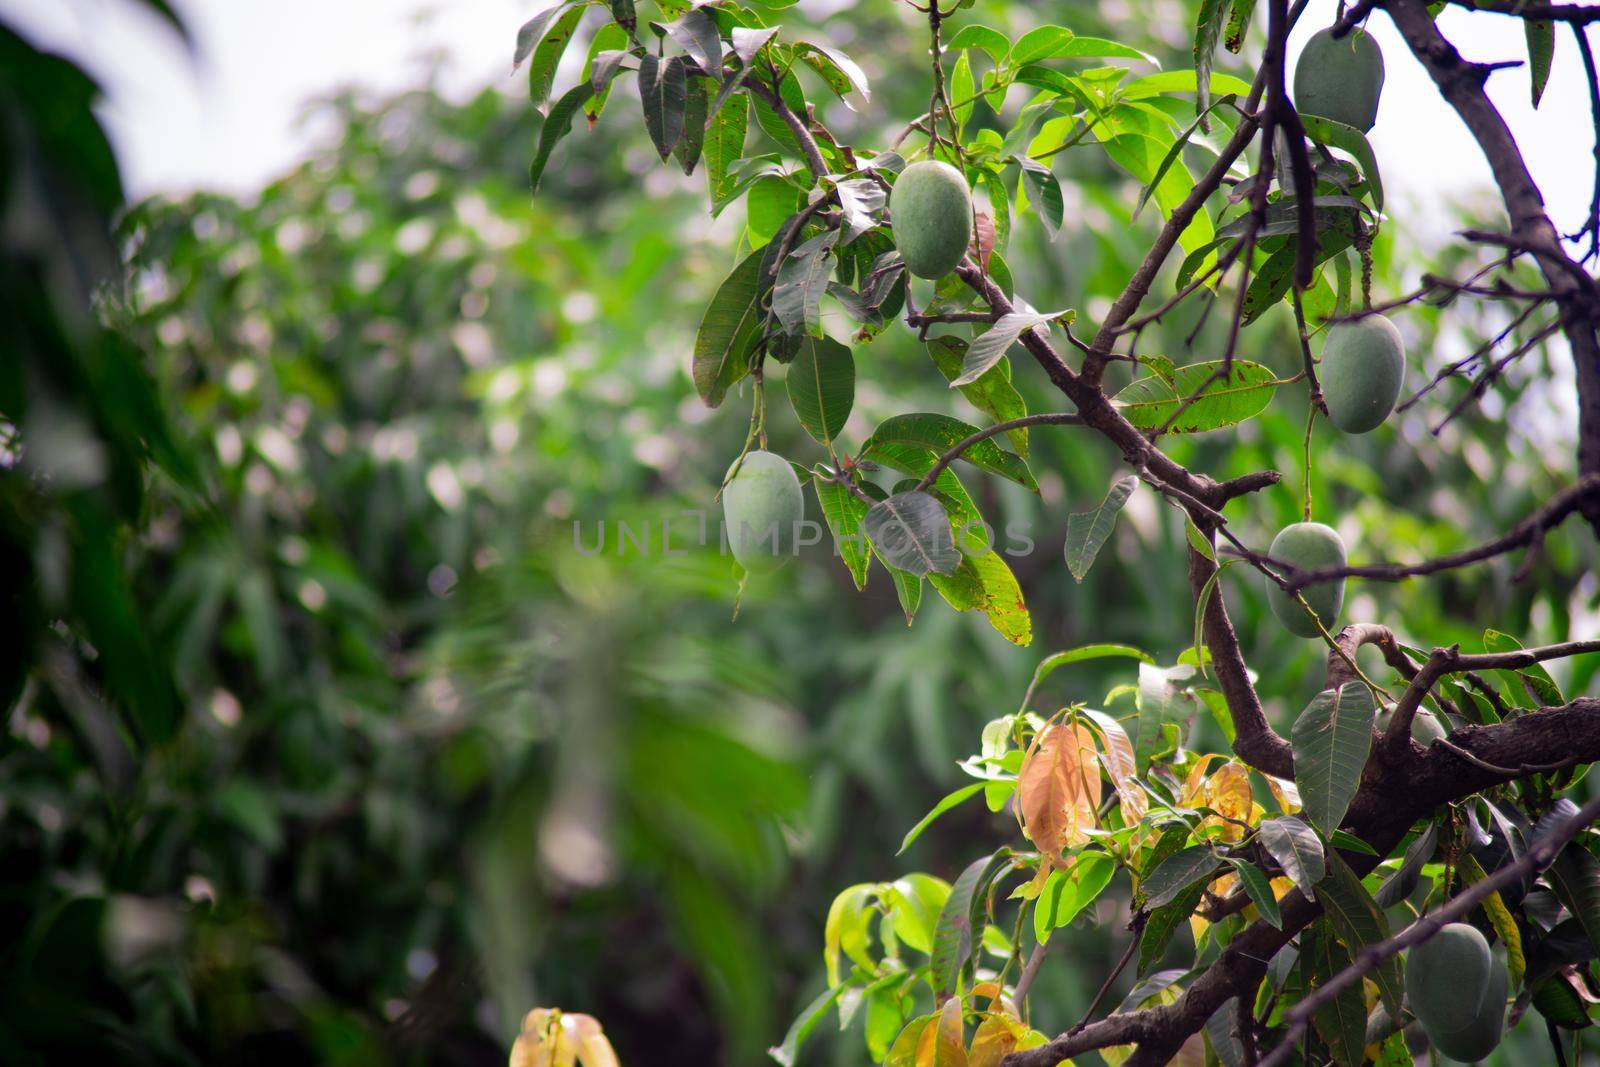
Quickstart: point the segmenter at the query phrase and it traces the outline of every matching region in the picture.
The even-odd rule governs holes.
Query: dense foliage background
[[[701,308],[727,270],[742,211],[711,218],[702,181],[658,166],[633,114],[573,133],[530,204],[526,170],[539,116],[496,89],[458,105],[429,92],[325,100],[341,131],[334,144],[244,201],[202,194],[125,206],[80,73],[4,35],[4,315],[18,325],[0,370],[0,595],[19,626],[0,660],[7,729],[0,736],[0,1059],[24,1064],[92,1054],[114,1062],[499,1062],[528,1007],[551,1003],[600,1017],[624,1063],[755,1063],[822,983],[821,918],[838,887],[922,870],[944,878],[1015,831],[1008,817],[966,807],[896,858],[903,833],[946,790],[983,722],[1015,706],[1038,657],[1087,640],[1128,640],[1171,661],[1193,638],[1175,514],[1137,497],[1099,566],[1078,585],[1060,559],[1065,515],[1102,497],[1116,456],[1086,437],[1033,433],[1042,497],[986,487],[985,512],[1028,528],[1035,551],[1012,561],[1034,615],[1029,651],[930,597],[910,629],[881,569],[859,596],[826,548],[743,591],[715,551],[660,552],[660,522],[710,503],[745,434],[742,396],[712,414],[695,398],[686,361]],[[1506,528],[1572,475],[1568,359],[1541,350],[1470,415],[1431,435],[1437,412],[1418,408],[1378,435],[1320,440],[1316,509],[1365,559],[1410,559],[1466,547]],[[1529,580],[1514,583],[1515,557],[1413,584],[1356,586],[1348,613],[1442,645],[1500,626],[1530,645],[1594,632],[1600,609],[1595,542],[1575,524],[1550,536]],[[1123,284],[1156,220],[1128,221],[1138,186],[1095,153],[1057,157],[1068,205],[1060,237],[1020,220],[1009,259],[1023,288],[1092,312]],[[828,121],[880,137],[926,105],[926,60],[913,13],[892,4],[843,5],[826,17],[796,7],[780,16],[853,50],[877,87],[870,107]],[[1321,651],[1267,624],[1258,583],[1235,580],[1227,595],[1275,721],[1284,723],[1320,685]],[[862,427],[904,410],[970,411],[935,378],[914,335],[896,325],[870,349],[874,369],[855,406]],[[1174,449],[1218,474],[1301,469],[1300,409],[1283,404],[1220,443],[1200,436]],[[1046,974],[1036,992],[1045,1031],[1075,1019],[1109,965],[1112,900],[1070,930],[1072,966]],[[1417,380],[1506,326],[1491,310],[1469,306],[1407,314]],[[1183,66],[1186,21],[1149,4],[1070,12],[1079,32],[1112,34]],[[1399,212],[1378,243],[1375,289],[1394,296],[1462,253],[1420,242]],[[1145,335],[1144,350],[1205,354],[1225,327],[1186,316]],[[1288,316],[1250,331],[1248,357],[1292,375],[1300,358]],[[1292,476],[1241,524],[1257,544],[1300,515],[1301,487]],[[1098,700],[1125,676],[1092,666],[1052,684],[1063,698]],[[981,20],[1014,30],[1037,17],[1027,4],[984,3]],[[1568,693],[1594,690],[1594,658],[1551,666]],[[859,1037],[807,1046],[810,1062],[858,1063]],[[649,524],[654,545],[618,551],[617,524]],[[804,454],[804,433],[778,421],[775,447]]]

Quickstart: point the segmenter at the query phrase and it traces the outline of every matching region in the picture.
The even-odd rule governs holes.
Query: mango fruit
[[[1323,351],[1319,377],[1330,420],[1343,432],[1355,434],[1366,433],[1381,425],[1393,410],[1400,393],[1405,371],[1405,346],[1398,329],[1382,315],[1369,315],[1360,319],[1330,326]]]
[[[1331,29],[1320,30],[1309,39],[1297,62],[1294,74],[1293,97],[1297,109],[1301,114],[1325,118],[1351,126],[1365,133],[1374,126],[1384,79],[1384,65],[1381,50],[1371,35],[1355,27],[1344,38],[1334,39]]]
[[[1482,933],[1466,923],[1452,923],[1445,926],[1432,937],[1409,951],[1405,972],[1406,1000],[1434,1045],[1447,1056],[1466,1062],[1475,1062],[1488,1056],[1500,1042],[1503,1029],[1508,978],[1505,965],[1496,959]]]
[[[1345,565],[1347,560],[1344,542],[1336,531],[1322,523],[1302,522],[1285,527],[1274,539],[1268,551],[1271,557],[1304,570],[1312,570]],[[1265,579],[1271,610],[1287,630],[1299,636],[1313,638],[1319,636],[1318,629],[1297,601],[1270,579]],[[1300,593],[1325,627],[1332,631],[1343,602],[1344,580],[1339,579],[1305,587]]]
[[[725,486],[722,496],[728,544],[735,558],[748,572],[769,572],[775,570],[794,552],[798,524],[803,517],[803,495],[799,481],[787,459],[770,452],[753,449],[730,469],[731,479]]]
[[[1463,1030],[1478,1019],[1494,961],[1488,941],[1478,929],[1466,923],[1450,923],[1409,951],[1405,969],[1406,998],[1413,1012],[1430,1030],[1449,1033]]]
[[[971,240],[973,219],[970,189],[959,170],[941,161],[925,160],[909,165],[895,182],[889,199],[894,241],[908,270],[915,276],[928,279],[940,278],[955,269],[965,256]]]

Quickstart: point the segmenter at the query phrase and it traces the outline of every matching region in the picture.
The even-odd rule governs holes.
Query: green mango
[[[1438,1051],[1451,1059],[1474,1064],[1491,1055],[1502,1040],[1508,987],[1508,975],[1505,966],[1491,954],[1483,992],[1478,1004],[1477,1014],[1462,1029],[1446,1030],[1431,1025],[1419,1014],[1425,1032]],[[1458,998],[1467,999],[1461,995],[1465,985],[1458,976],[1446,993],[1454,991]]]
[[[803,517],[803,495],[797,476],[787,460],[771,452],[756,450],[745,455],[722,494],[728,544],[735,558],[748,572],[769,572],[775,570],[795,551],[797,525]]]
[[[1305,570],[1345,565],[1347,559],[1345,545],[1337,532],[1324,524],[1304,522],[1285,527],[1272,542],[1267,555]],[[1303,637],[1319,637],[1319,632],[1300,604],[1270,579],[1265,579],[1270,606],[1278,619],[1290,632]],[[1344,579],[1308,586],[1300,592],[1326,628],[1332,631],[1342,605],[1344,593]]]
[[[1381,50],[1372,36],[1359,28],[1353,28],[1344,38],[1334,39],[1331,29],[1324,29],[1311,36],[1295,66],[1293,92],[1296,108],[1303,114],[1325,118],[1351,126],[1365,133],[1374,126],[1384,79],[1384,65]]]
[[[1424,1025],[1431,1036],[1461,1034],[1473,1029],[1483,1015],[1495,962],[1487,941],[1480,931],[1466,923],[1450,923],[1433,936],[1410,950],[1405,967],[1406,998],[1412,1011]],[[1498,1006],[1503,1009],[1503,970],[1502,966],[1502,997]]]
[[[895,182],[890,199],[892,229],[895,243],[908,270],[915,276],[930,279],[940,278],[955,269],[966,255],[972,236],[972,205],[969,187],[959,170],[943,162],[927,160],[909,165]]]
[[[1401,390],[1405,369],[1405,346],[1398,329],[1382,315],[1370,315],[1351,322],[1335,324],[1329,328],[1319,371],[1320,382],[1331,421],[1344,432],[1355,434],[1366,433],[1381,425],[1393,410]]]

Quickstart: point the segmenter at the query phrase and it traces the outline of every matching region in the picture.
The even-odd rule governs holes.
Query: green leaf
[[[1386,940],[1390,934],[1387,918],[1355,873],[1336,853],[1328,853],[1328,874],[1318,886],[1323,907],[1339,936],[1354,954],[1367,946]],[[1400,1018],[1403,993],[1403,977],[1399,957],[1390,957],[1378,965],[1373,973],[1385,1006],[1392,1018]]]
[[[539,12],[523,24],[518,31],[513,59],[513,72],[518,69],[543,39],[552,22],[579,0],[564,0]],[[582,0],[586,7],[589,0]]]
[[[1534,108],[1538,107],[1549,78],[1554,50],[1555,23],[1547,20],[1525,20],[1523,24],[1529,60],[1531,101]]]
[[[1241,51],[1244,39],[1254,11],[1256,0],[1232,0],[1230,14],[1224,38],[1224,46],[1230,53],[1237,54]]]
[[[1005,560],[994,550],[974,555],[967,550],[958,572],[971,575],[978,588],[978,601],[974,606],[984,613],[995,630],[1012,643],[1021,646],[1030,645],[1032,638],[1032,622],[1020,585]]]
[[[1273,371],[1261,364],[1235,359],[1228,379],[1213,382],[1204,395],[1184,410],[1168,431],[1175,433],[1198,433],[1231,426],[1255,416],[1267,406],[1279,383]],[[1222,362],[1216,361],[1178,367],[1173,384],[1155,375],[1134,380],[1113,397],[1113,403],[1135,427],[1154,430],[1167,422],[1186,399],[1220,368]]]
[[[683,133],[674,148],[674,154],[686,176],[692,174],[702,154],[707,126],[707,111],[709,103],[711,82],[706,78],[694,77],[687,82]]]
[[[1086,512],[1070,513],[1064,549],[1067,565],[1075,580],[1081,582],[1092,566],[1098,554],[1114,528],[1118,515],[1139,483],[1136,476],[1129,475],[1117,480],[1098,507]]]
[[[1054,240],[1063,222],[1064,216],[1063,195],[1059,181],[1048,165],[1025,154],[1011,157],[1019,164],[1022,180],[1030,203],[1034,205],[1045,225],[1048,235]]]
[[[592,128],[603,111],[609,98],[612,82],[632,58],[626,50],[628,39],[626,32],[614,23],[608,23],[597,30],[590,43],[589,54],[582,75],[584,80],[590,81],[595,91],[594,95],[584,106],[584,114]]]
[[[1547,870],[1545,876],[1556,895],[1583,927],[1591,945],[1600,953],[1600,861],[1580,845],[1573,843],[1566,846]]]
[[[1383,211],[1384,195],[1381,177],[1375,154],[1363,132],[1357,128],[1332,120],[1315,116],[1303,115],[1302,119],[1307,135],[1318,143],[1341,149],[1355,158],[1370,189],[1374,209],[1379,212]]]
[[[1370,749],[1375,706],[1371,692],[1360,682],[1350,682],[1337,690],[1324,690],[1315,697],[1295,721],[1291,731],[1295,776],[1308,819],[1326,832],[1337,828],[1356,792]]]
[[[1058,870],[1052,874],[1035,905],[1034,918],[1036,939],[1042,944],[1048,941],[1052,931],[1068,924],[1099,896],[1109,884],[1116,871],[1115,860],[1101,852],[1080,853],[1070,870]]]
[[[1554,680],[1542,664],[1536,663],[1518,670],[1502,670],[1497,673],[1507,681],[1511,700],[1520,707],[1533,708],[1543,705],[1551,706],[1564,705],[1566,701]],[[1523,645],[1512,636],[1493,629],[1486,629],[1483,636],[1484,650],[1491,653],[1501,653],[1523,650]]]
[[[980,781],[953,791],[940,800],[905,836],[895,855],[900,855],[911,845],[936,818],[957,806],[984,788],[985,783]]]
[[[983,50],[997,66],[1003,62],[1011,47],[1011,43],[1002,32],[980,24],[969,24],[961,28],[946,44],[946,50],[953,51],[975,48]]]
[[[930,573],[953,574],[963,558],[952,540],[949,520],[944,510],[932,496],[922,492],[901,492],[872,505],[865,518],[864,525],[873,546],[890,566],[905,570],[920,577]]]
[[[708,184],[712,200],[716,201],[724,194],[728,181],[728,174],[731,164],[743,155],[748,123],[748,97],[741,95],[730,100],[711,117],[706,133],[703,148]]]
[[[912,873],[884,886],[882,895],[893,921],[896,936],[907,945],[925,954],[931,954],[938,917],[952,887],[941,879],[923,873]]]
[[[1360,1067],[1364,1058],[1367,1013],[1360,983],[1353,983],[1316,1012],[1313,1021],[1317,1032],[1326,1043],[1337,1067]],[[1338,940],[1327,922],[1317,922],[1302,935],[1301,966],[1308,985],[1315,989],[1351,965],[1351,954]]]
[[[873,550],[889,571],[908,626],[910,626],[919,607],[922,593],[922,580],[920,576],[893,566],[886,561],[874,546]]]
[[[858,590],[865,588],[870,560],[870,550],[862,530],[862,524],[868,510],[868,504],[851,493],[848,488],[832,480],[826,467],[820,465],[813,473],[815,491],[834,540],[836,551],[843,560]]]
[[[668,158],[683,132],[687,90],[687,81],[682,57],[674,56],[664,59],[650,53],[641,58],[638,82],[647,130],[662,162]]]
[[[1205,886],[1200,883],[1194,883],[1171,903],[1153,910],[1149,915],[1140,942],[1139,974],[1144,974],[1152,964],[1159,962],[1179,925],[1191,916],[1201,900]]]
[[[1011,866],[1010,849],[1001,849],[970,863],[956,880],[942,906],[935,924],[933,944],[930,954],[930,973],[936,994],[941,996],[957,991],[961,974],[978,950],[988,912],[985,897],[990,885]]]
[[[899,444],[925,451],[931,458],[935,458],[963,440],[978,432],[978,428],[953,417],[935,413],[910,413],[889,418],[878,426],[862,447],[862,455],[868,459],[875,446]],[[991,438],[980,441],[963,451],[961,460],[988,472],[1008,479],[1034,492],[1038,492],[1038,486],[1025,461],[1013,454],[1004,451]]]
[[[843,984],[836,984],[821,993],[801,1011],[789,1028],[781,1044],[768,1049],[768,1055],[784,1067],[794,1067],[801,1046],[847,987]]]
[[[532,193],[536,193],[541,179],[556,144],[570,132],[572,120],[578,111],[595,93],[591,83],[586,81],[569,90],[552,108],[540,129],[539,142],[534,159],[530,165],[529,179]]]
[[[1167,173],[1180,157],[1183,149],[1187,145],[1197,129],[1205,125],[1212,110],[1234,100],[1234,96],[1230,94],[1222,99],[1211,102],[1201,111],[1199,115],[1183,132],[1167,151],[1151,180],[1143,186],[1133,212],[1132,218],[1136,219],[1151,196],[1159,186]]]
[[[952,111],[957,127],[958,141],[969,120],[974,106],[973,100],[975,85],[969,59],[965,51],[961,51],[951,73],[947,93],[952,105]]]
[[[832,47],[803,40],[793,45],[795,56],[819,74],[827,84],[852,111],[856,109],[849,96],[852,91],[858,94],[863,102],[870,102],[871,92],[869,82],[861,68],[843,52]]]
[[[722,64],[721,37],[717,22],[706,10],[696,8],[689,11],[665,27],[667,33],[696,63],[708,77],[720,80]]]
[[[1268,879],[1264,872],[1252,863],[1239,859],[1229,860],[1251,900],[1257,908],[1262,918],[1275,928],[1282,929],[1282,918],[1280,909]]]
[[[1044,679],[1061,667],[1080,662],[1107,657],[1129,657],[1151,665],[1156,662],[1151,655],[1133,646],[1106,643],[1082,646],[1048,655],[1036,668],[1028,689],[1030,695],[1035,692]]]
[[[1258,834],[1261,844],[1308,899],[1314,899],[1314,886],[1322,881],[1326,874],[1326,858],[1322,842],[1313,828],[1298,818],[1286,816],[1265,821],[1259,827]]]
[[[1011,381],[1009,361],[1002,359],[973,381],[957,387],[970,404],[999,423],[1027,415],[1026,402]],[[926,348],[941,373],[951,382],[960,377],[968,346],[966,341],[956,337],[942,336],[927,339]],[[1025,426],[1007,432],[1008,439],[1019,456],[1026,458],[1028,454],[1028,431]]]
[[[1210,846],[1198,845],[1186,848],[1166,858],[1142,880],[1140,887],[1148,908],[1159,908],[1177,899],[1184,890],[1198,883],[1206,884],[1224,865]]]
[[[714,408],[720,404],[728,389],[749,372],[748,358],[761,336],[764,315],[760,304],[763,251],[759,249],[744,259],[724,281],[705,312],[697,334],[692,363],[692,374],[698,394],[707,406]]]
[[[535,108],[542,108],[548,98],[558,65],[588,5],[584,3],[566,10],[545,32],[533,54],[529,70],[529,82],[530,98]]]
[[[802,332],[815,337],[822,336],[820,305],[832,270],[832,252],[840,237],[838,230],[827,230],[811,238],[792,251],[779,267],[772,302],[773,310],[780,322],[791,332]]]
[[[960,375],[951,381],[952,387],[960,387],[975,382],[1005,357],[1010,346],[1017,341],[1024,332],[1048,322],[1056,316],[1033,312],[1014,312],[1003,315],[986,331],[975,339],[968,348]]]
[[[836,438],[852,410],[855,386],[855,368],[851,349],[827,337],[807,336],[801,339],[798,353],[790,365],[785,384],[792,405],[798,419],[810,435],[820,443],[827,444]]]
[[[1214,54],[1224,25],[1223,10],[1224,0],[1202,0],[1193,38],[1193,54],[1196,78],[1196,122],[1209,130],[1210,94],[1210,77]]]
[[[1065,47],[1074,37],[1072,31],[1063,26],[1047,25],[1028,31],[1010,48],[1009,62],[1015,66],[1055,57],[1057,49]]]
[[[1417,886],[1423,866],[1432,859],[1439,840],[1439,823],[1430,821],[1425,831],[1418,835],[1405,852],[1401,865],[1392,875],[1381,884],[1375,898],[1380,907],[1392,907],[1411,894]]]
[[[838,987],[840,980],[839,969],[841,956],[846,957],[870,973],[877,965],[868,952],[869,928],[873,914],[868,905],[877,892],[872,884],[863,883],[849,887],[837,894],[831,905],[825,922],[824,941],[824,958],[830,986]]]

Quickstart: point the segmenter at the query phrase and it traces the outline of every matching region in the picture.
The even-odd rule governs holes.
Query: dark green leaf
[[[779,267],[771,305],[779,321],[791,332],[821,336],[821,298],[826,290],[832,267],[832,252],[839,239],[838,230],[827,230],[811,238],[790,253]]]
[[[674,148],[674,154],[685,174],[692,174],[701,156],[707,128],[707,109],[709,104],[711,83],[707,78],[694,77],[687,82],[683,133]]]
[[[747,131],[749,99],[741,95],[729,101],[712,116],[707,129],[703,148],[708,183],[713,201],[720,199],[726,190],[730,166],[743,155]]]
[[[1285,873],[1308,898],[1314,898],[1313,887],[1325,877],[1326,865],[1323,845],[1315,830],[1302,820],[1292,817],[1282,817],[1263,822],[1259,828],[1260,843],[1278,863]]]
[[[1370,749],[1375,705],[1370,691],[1360,682],[1350,682],[1336,691],[1327,689],[1317,695],[1295,721],[1291,731],[1295,774],[1307,817],[1319,827],[1330,832],[1338,826],[1356,792]]]
[[[849,348],[827,337],[818,338],[807,335],[800,341],[798,353],[790,365],[786,381],[786,388],[797,417],[808,433],[820,443],[828,444],[838,435],[852,409],[855,389],[855,364]]]
[[[1327,855],[1328,875],[1318,884],[1319,898],[1334,929],[1352,953],[1387,939],[1391,933],[1385,914],[1363,885],[1361,880],[1335,852]],[[1403,977],[1399,957],[1390,957],[1378,965],[1373,973],[1385,1006],[1392,1018],[1400,1018],[1403,993]]]
[[[1230,861],[1251,900],[1257,908],[1262,918],[1276,928],[1282,929],[1282,918],[1280,909],[1268,879],[1264,872],[1253,864],[1242,859],[1234,859]]]
[[[1600,862],[1579,844],[1571,843],[1566,846],[1545,873],[1545,878],[1557,896],[1582,926],[1596,952],[1600,954]]]
[[[1115,482],[1102,502],[1095,508],[1086,512],[1075,512],[1069,515],[1064,552],[1069,570],[1077,581],[1082,581],[1114,527],[1119,513],[1138,484],[1138,477],[1129,475]]]
[[[555,146],[570,130],[572,121],[579,110],[594,94],[592,83],[584,82],[571,89],[555,104],[541,127],[538,148],[530,168],[530,188],[535,194]]]
[[[1256,0],[1232,0],[1230,14],[1224,38],[1224,46],[1229,52],[1237,54],[1241,51],[1243,43],[1255,6]]]
[[[913,413],[891,417],[879,425],[863,446],[862,453],[867,455],[877,444],[899,444],[925,451],[932,459],[978,431],[976,427],[950,416],[933,413]],[[960,459],[979,468],[1008,479],[1036,493],[1037,484],[1026,464],[1020,457],[1002,450],[992,438],[980,441],[964,450]]]
[[[692,364],[692,375],[700,398],[710,407],[718,407],[729,388],[749,372],[749,356],[761,336],[764,316],[760,305],[763,250],[757,250],[740,263],[722,284],[705,312],[697,335]]]
[[[1523,24],[1529,60],[1531,101],[1534,108],[1538,107],[1549,78],[1554,50],[1555,25],[1553,21],[1524,19]]]
[[[1001,360],[974,381],[958,387],[964,396],[975,408],[999,422],[1021,417],[1027,414],[1026,402],[1012,383],[1008,360]],[[941,373],[952,382],[961,375],[968,346],[964,340],[954,337],[930,337],[926,344],[927,350]],[[1025,459],[1028,454],[1028,432],[1025,426],[1007,432],[1007,437],[1016,452]]]
[[[1184,890],[1197,883],[1204,885],[1221,869],[1223,863],[1209,846],[1198,845],[1186,848],[1166,858],[1143,879],[1139,887],[1148,908],[1159,908],[1178,898]]]
[[[638,82],[647,130],[663,162],[669,157],[683,130],[687,91],[687,80],[682,57],[674,56],[663,59],[651,53],[641,58]]]
[[[1203,896],[1204,885],[1197,882],[1184,891],[1171,903],[1155,909],[1149,914],[1140,942],[1139,973],[1143,974],[1151,966],[1160,961],[1178,926],[1191,916]]]
[[[720,80],[722,63],[721,40],[719,29],[714,18],[705,10],[696,8],[689,11],[666,26],[667,33],[696,63],[708,77]]]
[[[1223,8],[1225,0],[1202,0],[1193,38],[1193,56],[1196,75],[1196,122],[1209,132],[1210,92],[1210,75],[1216,47],[1224,25]]]
[[[871,506],[864,521],[865,528],[874,548],[890,566],[921,576],[931,573],[953,574],[961,562],[961,556],[952,539],[949,520],[944,510],[932,496],[921,492],[901,492]]]
[[[1360,983],[1353,983],[1316,1012],[1313,1019],[1316,1030],[1328,1047],[1338,1067],[1360,1067],[1364,1060],[1367,1013]],[[1302,946],[1299,959],[1307,986],[1317,988],[1351,965],[1351,953],[1337,940],[1327,920],[1315,924],[1302,934]]]
[[[534,107],[541,108],[548,98],[558,65],[587,7],[585,3],[565,11],[548,29],[534,51],[529,70],[529,82],[530,98]]]
[[[1022,180],[1030,202],[1034,205],[1046,227],[1047,232],[1053,240],[1061,226],[1064,218],[1063,194],[1058,180],[1049,166],[1024,154],[1012,157],[1020,165]]]

